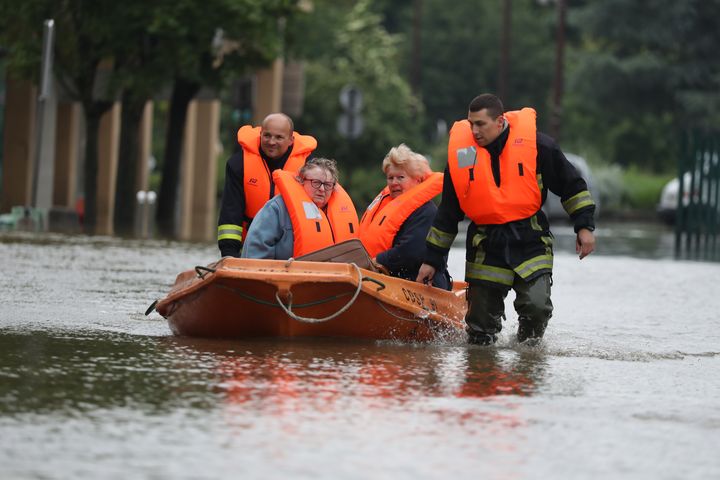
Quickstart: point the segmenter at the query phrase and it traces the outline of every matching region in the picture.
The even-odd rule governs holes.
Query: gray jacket
[[[269,259],[278,259],[285,260],[291,258],[294,250],[294,238],[290,216],[282,196],[278,195],[269,200],[258,212],[251,223],[244,243],[241,258]]]

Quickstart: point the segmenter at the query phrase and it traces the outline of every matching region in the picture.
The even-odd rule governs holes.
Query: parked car
[[[566,158],[569,160],[585,180],[588,186],[590,192],[596,205],[595,218],[597,218],[599,213],[600,207],[599,193],[593,180],[593,176],[590,168],[586,160],[582,157],[578,155],[570,153],[565,153]],[[543,210],[548,218],[565,219],[569,218],[563,207],[559,197],[548,190],[546,201],[543,206]]]
[[[678,178],[673,178],[663,187],[657,207],[657,211],[658,215],[663,222],[669,225],[674,225],[677,213],[679,190],[679,182]],[[691,178],[690,173],[686,172],[684,176],[684,195],[683,205],[689,205],[689,194]]]
[[[683,192],[682,205],[687,208],[691,203],[700,205],[700,209],[711,208],[717,212],[717,206],[714,205],[713,200],[716,196],[717,180],[713,181],[712,176],[717,176],[718,162],[718,154],[706,154],[702,169],[698,168],[695,173],[694,185],[692,172],[685,172],[683,176]],[[674,225],[677,215],[677,210],[679,203],[679,198],[680,183],[678,177],[672,179],[663,187],[656,210],[661,220],[669,225]]]

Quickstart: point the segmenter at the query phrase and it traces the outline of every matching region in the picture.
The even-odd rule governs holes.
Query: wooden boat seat
[[[365,248],[359,239],[350,239],[305,255],[296,258],[295,260],[324,262],[339,263],[355,263],[358,267],[376,272],[378,272]]]

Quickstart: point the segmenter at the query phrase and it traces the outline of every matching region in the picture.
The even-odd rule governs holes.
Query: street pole
[[[33,175],[32,206],[42,214],[42,230],[47,229],[47,214],[52,206],[53,196],[55,137],[57,102],[56,93],[54,87],[53,68],[54,20],[48,19],[44,23],[42,59],[40,85],[37,107],[36,149]]]
[[[500,0],[503,1],[501,42],[500,57],[498,73],[498,86],[497,88],[498,96],[503,102],[507,101],[506,96],[508,92],[509,61],[511,37],[512,9],[512,0]]]
[[[422,0],[414,0],[413,17],[413,34],[412,53],[411,86],[414,94],[419,97],[421,92],[422,72],[421,68],[422,66],[422,38],[421,34],[422,16]]]
[[[550,133],[558,141],[560,140],[562,119],[562,104],[564,84],[563,80],[564,74],[564,54],[565,34],[566,12],[566,4],[565,0],[556,0],[556,14],[557,18],[556,33],[556,53],[554,78],[553,101]]]

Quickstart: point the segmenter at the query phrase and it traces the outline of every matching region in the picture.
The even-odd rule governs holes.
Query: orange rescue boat
[[[156,303],[155,308],[166,320],[175,335],[228,338],[269,337],[333,337],[420,342],[459,337],[465,333],[463,321],[467,308],[465,285],[456,281],[452,292],[386,275],[370,268],[361,268],[355,263],[335,263],[300,260],[262,260],[225,257],[217,262],[180,273],[167,296]]]

